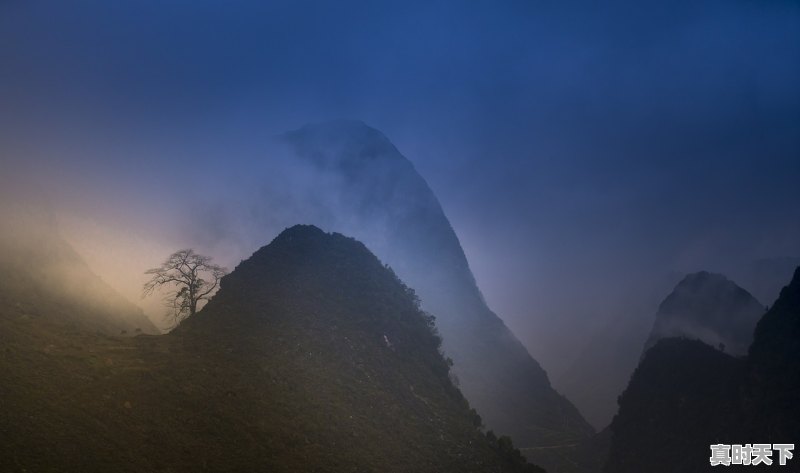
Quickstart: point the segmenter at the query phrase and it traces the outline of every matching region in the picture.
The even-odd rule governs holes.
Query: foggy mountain
[[[157,329],[141,310],[118,294],[93,272],[69,244],[61,237],[53,215],[39,206],[19,203],[5,197],[0,205],[0,216],[3,220],[3,226],[0,232],[0,305],[14,310],[23,318],[50,318],[61,323],[67,323],[85,330],[98,331],[108,334],[119,334],[123,331],[132,334],[137,332],[158,333]]]
[[[709,471],[710,444],[761,443],[790,443],[800,436],[800,410],[796,401],[800,391],[800,269],[796,269],[792,282],[782,290],[779,298],[758,322],[747,358],[735,358],[697,340],[674,338],[662,339],[646,352],[629,385],[620,398],[620,410],[610,426],[612,437],[611,447],[604,471],[609,473],[672,472]]]
[[[595,2],[324,1],[136,2],[37,0],[0,3],[0,473],[111,471],[176,472],[255,471],[381,472],[520,471],[523,457],[551,473],[650,473],[708,470],[708,442],[796,442],[798,386],[794,295],[782,290],[800,264],[800,2],[736,0]],[[224,268],[236,268],[210,305],[192,299],[207,281],[143,295],[143,288],[169,255],[185,248]],[[193,314],[182,327],[173,325],[175,308]]]
[[[697,337],[697,333],[705,333],[709,344],[721,336],[734,337],[733,344],[720,340],[726,344],[726,352],[743,355],[752,340],[752,333],[758,319],[765,310],[753,297],[745,296],[742,291],[761,295],[758,300],[772,302],[800,262],[797,258],[774,258],[739,265],[740,270],[734,270],[741,287],[720,275],[708,274],[708,278],[700,277],[701,273],[685,275],[670,273],[658,278],[653,291],[638,294],[639,300],[631,300],[627,311],[599,327],[568,370],[560,376],[557,383],[581,409],[583,415],[599,428],[606,427],[617,410],[617,398],[627,385],[643,354],[643,343],[650,347],[659,336],[653,330],[665,330],[670,326],[677,331],[676,335],[683,333],[679,328],[686,328],[684,335]],[[729,322],[738,318],[741,324],[736,334],[721,335],[733,329]],[[667,297],[671,300],[670,306],[677,313],[664,313],[656,309],[667,303]],[[675,322],[676,319],[688,318],[692,321]]]
[[[382,133],[357,121],[336,121],[302,127],[281,137],[291,157],[312,167],[315,173],[336,189],[336,193],[311,192],[302,196],[304,207],[329,217],[322,224],[360,239],[418,292],[424,309],[436,315],[445,353],[454,360],[453,370],[466,397],[482,416],[489,428],[512,436],[521,447],[548,447],[572,443],[591,434],[593,430],[570,402],[552,388],[545,372],[501,320],[487,306],[476,284],[458,239],[434,194],[413,166]]]
[[[534,473],[543,471],[526,463],[508,439],[480,432],[480,419],[451,381],[448,362],[441,353],[433,319],[419,309],[416,295],[358,241],[307,225],[288,229],[225,276],[219,293],[195,316],[167,335],[116,338],[66,329],[45,319],[22,318],[6,305],[0,306],[0,332],[5,346],[0,357],[0,403],[0,432],[14,432],[0,443],[0,471],[248,471],[523,472]]]
[[[735,356],[745,355],[751,343],[756,324],[765,311],[764,307],[749,293],[722,275],[701,271],[686,276],[675,288],[660,305],[653,328],[645,345],[645,351],[653,346],[660,338],[681,337],[700,340],[713,347],[718,348]]]

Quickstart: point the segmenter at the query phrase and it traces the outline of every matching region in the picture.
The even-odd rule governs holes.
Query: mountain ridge
[[[546,373],[497,315],[489,309],[476,283],[461,245],[436,196],[414,167],[381,132],[360,122],[346,120],[309,125],[281,136],[281,140],[293,157],[337,180],[336,207],[330,207],[333,222],[328,229],[343,229],[365,243],[415,289],[421,300],[423,309],[436,315],[445,353],[454,360],[453,370],[465,395],[482,416],[490,429],[510,435],[523,447],[551,446],[590,436],[593,430],[571,403],[553,389]],[[336,221],[336,211],[345,215],[346,219]]]

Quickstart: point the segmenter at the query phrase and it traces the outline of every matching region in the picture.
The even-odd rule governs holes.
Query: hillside
[[[793,442],[800,434],[800,412],[796,402],[800,395],[800,268],[797,268],[791,283],[781,291],[780,297],[758,323],[752,345],[746,358],[735,358],[696,340],[670,338],[661,340],[646,353],[619,402],[620,410],[611,425],[612,437],[611,448],[604,471],[609,473],[660,472],[690,472],[709,471],[710,444],[779,443]]]
[[[89,268],[85,262],[60,235],[53,217],[44,209],[4,201],[0,206],[0,215],[3,219],[3,227],[0,231],[0,306],[13,309],[20,317],[49,318],[58,323],[75,325],[85,330],[102,332],[107,334],[134,333],[157,333],[158,330],[142,311],[117,293]]]
[[[558,464],[548,464],[550,455],[539,458],[537,453],[562,445],[569,445],[592,434],[593,429],[570,402],[552,388],[546,373],[499,317],[489,309],[478,288],[457,236],[434,193],[414,167],[382,133],[357,121],[335,121],[305,126],[281,137],[289,152],[299,162],[307,164],[326,186],[303,195],[310,207],[326,215],[326,226],[350,234],[363,241],[418,292],[424,310],[436,314],[445,354],[454,360],[453,370],[463,392],[491,429],[510,435],[519,445],[530,449],[531,456],[557,472]]]
[[[450,380],[448,363],[441,353],[431,317],[420,311],[414,293],[359,242],[337,234],[327,234],[312,226],[290,228],[227,275],[218,294],[203,310],[168,335],[121,338],[98,335],[41,320],[23,319],[3,306],[0,319],[4,350],[0,356],[1,397],[0,432],[10,433],[0,444],[0,471],[259,471],[492,472],[541,471],[524,463],[507,439],[484,435],[478,428],[479,420]]]

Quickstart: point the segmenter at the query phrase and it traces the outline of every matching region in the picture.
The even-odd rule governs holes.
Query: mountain
[[[757,324],[753,341],[747,357],[735,358],[699,341],[682,338],[665,338],[648,350],[619,401],[619,412],[611,424],[612,440],[604,471],[609,473],[670,472],[690,473],[709,470],[710,444],[790,443],[800,436],[800,409],[797,404],[800,393],[800,268],[796,269],[791,283],[782,290],[778,299]]]
[[[642,341],[646,340],[646,348],[652,347],[659,338],[669,335],[695,337],[704,333],[706,342],[715,347],[724,342],[726,352],[741,356],[745,354],[751,341],[756,322],[765,310],[736,284],[719,274],[701,272],[692,274],[667,273],[655,279],[652,290],[635,292],[626,303],[628,307],[621,310],[611,322],[600,326],[588,344],[578,350],[579,355],[568,369],[555,380],[555,385],[569,394],[586,418],[598,428],[608,425],[617,410],[617,398],[627,385],[643,354]],[[791,258],[760,260],[752,265],[735,265],[740,270],[731,269],[748,293],[753,288],[761,288],[762,293],[774,293],[774,298],[757,300],[773,302],[780,289],[791,276],[793,269],[785,269]],[[732,328],[728,322],[738,318],[740,324],[733,336],[722,333]],[[722,340],[722,336],[735,341]]]
[[[454,362],[453,370],[465,395],[483,418],[489,428],[511,435],[522,447],[540,449],[573,443],[592,434],[593,429],[570,402],[551,387],[547,374],[498,316],[489,309],[477,286],[457,236],[432,190],[412,165],[382,133],[357,121],[335,121],[307,126],[283,135],[280,140],[294,158],[325,177],[325,184],[336,190],[332,192],[317,191],[320,196],[313,207],[326,209],[326,226],[349,233],[365,243],[419,293],[423,309],[437,315],[437,325],[443,338],[444,351]],[[304,198],[315,199],[309,191]],[[558,471],[551,464],[549,470]]]
[[[148,471],[181,472],[207,471],[432,472],[542,472],[525,462],[508,438],[480,432],[480,419],[451,381],[448,362],[442,354],[432,317],[420,310],[415,294],[358,241],[304,225],[285,230],[271,243],[257,251],[223,279],[219,293],[198,313],[169,334],[156,336],[110,337],[51,324],[49,319],[21,319],[5,307],[0,308],[0,332],[4,348],[0,355],[0,432],[9,433],[0,444],[0,471]]]
[[[754,341],[749,350],[749,360],[751,365],[750,378],[753,382],[748,394],[752,404],[747,412],[747,417],[756,428],[759,436],[767,436],[773,438],[800,438],[800,406],[797,401],[800,397],[800,267],[797,267],[790,285],[781,290],[778,298],[756,327]]]
[[[0,213],[3,219],[3,228],[0,232],[0,305],[13,308],[22,317],[49,317],[58,322],[74,325],[87,330],[95,330],[110,334],[145,332],[158,333],[157,329],[142,311],[117,293],[89,268],[85,262],[60,235],[54,217],[41,208],[5,201],[0,206]]]
[[[765,309],[752,295],[722,275],[703,271],[687,275],[661,304],[656,315],[655,323],[645,346],[645,350],[653,346],[659,339],[671,337],[683,337],[701,340],[707,344],[737,356],[745,355],[752,340],[755,326]]]

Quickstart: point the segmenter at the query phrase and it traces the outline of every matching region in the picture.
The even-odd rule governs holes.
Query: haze
[[[53,210],[66,237],[103,279],[158,320],[158,304],[139,300],[142,273],[177,248],[192,246],[231,267],[293,223],[314,223],[332,230],[346,225],[335,204],[338,185],[271,148],[272,137],[307,123],[343,117],[358,119],[382,131],[426,178],[455,228],[486,299],[547,370],[556,387],[568,389],[570,373],[583,350],[622,320],[653,317],[658,303],[684,273],[703,269],[735,275],[757,259],[800,256],[800,5],[793,1],[729,1],[689,2],[299,2],[0,2],[0,129],[3,199],[36,202]],[[608,415],[585,413],[588,419],[602,428]]]

